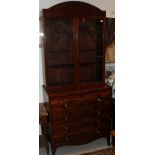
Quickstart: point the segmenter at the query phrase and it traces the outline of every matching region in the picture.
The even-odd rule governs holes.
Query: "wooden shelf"
[[[71,50],[60,50],[56,51],[48,50],[49,55],[51,53],[60,53],[64,52],[69,53],[73,51]]]
[[[97,52],[99,50],[95,49],[80,49],[80,52]]]
[[[60,65],[49,65],[48,68],[52,68],[61,67],[59,68],[68,67],[74,67],[74,64],[62,64]]]
[[[50,83],[50,85],[57,86],[66,85],[73,84],[72,80],[71,82],[61,82],[57,83],[59,82],[56,83],[52,82],[54,83]]]
[[[70,32],[67,31],[63,32],[59,31],[55,31],[53,32],[47,32],[47,34],[52,34],[50,33],[56,34],[60,34],[58,33],[63,34],[73,34],[73,32],[68,31]]]
[[[104,32],[99,32],[95,31],[97,32],[85,31],[80,31],[79,35],[80,34],[92,34],[90,35],[94,34],[92,35],[98,35],[98,34],[102,35],[103,33]]]

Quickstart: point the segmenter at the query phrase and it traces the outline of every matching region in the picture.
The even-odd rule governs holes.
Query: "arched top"
[[[87,16],[105,16],[106,14],[106,12],[101,10],[98,8],[90,4],[84,2],[76,1],[67,1],[69,2],[65,2],[57,4],[47,9],[43,9],[43,14],[47,16],[48,17],[63,16],[61,17],[68,16],[72,17]]]

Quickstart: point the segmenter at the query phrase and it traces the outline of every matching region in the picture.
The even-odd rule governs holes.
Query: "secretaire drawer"
[[[88,142],[104,136],[107,136],[108,134],[109,133],[105,130],[102,129],[104,128],[86,128],[82,130],[76,130],[78,131],[74,133],[64,134],[57,134],[59,135],[54,134],[53,137],[54,135],[54,140],[56,141],[57,145],[62,145],[77,144],[77,145],[83,143],[83,142],[87,143]]]
[[[97,117],[94,116],[90,117],[82,118],[79,120],[74,121],[70,122],[67,122],[55,124],[52,124],[52,129],[54,133],[63,133],[65,134],[73,132],[73,133],[77,131],[87,127],[88,129],[88,127],[91,128],[99,127],[105,129],[110,125],[109,119],[108,119],[105,117]]]
[[[83,109],[85,107],[93,106],[96,101],[96,97],[94,97],[94,96],[90,98],[88,96],[82,97],[84,96],[79,97],[81,96],[76,97],[78,96],[74,96],[65,98],[54,100],[51,102],[51,107],[52,111],[58,111],[60,112],[78,110],[78,111]]]
[[[62,98],[55,99],[51,101],[51,110],[54,111],[62,112],[67,111],[67,112],[70,111],[74,111],[72,110],[77,111],[75,110],[79,111],[84,109],[87,108],[91,107],[92,108],[97,108],[101,106],[106,107],[110,105],[112,101],[112,98],[108,96],[109,97],[102,96],[102,94],[88,94],[90,95],[73,96],[69,96]]]
[[[81,118],[90,117],[93,115],[97,115],[98,116],[103,115],[101,116],[105,115],[105,116],[110,114],[111,110],[112,103],[112,99],[111,97],[102,95],[102,93],[95,93],[93,94],[87,94],[78,96],[76,95],[60,98],[59,98],[52,100],[50,105],[51,107],[51,119],[52,123],[60,123],[73,121],[77,121],[81,119]]]
[[[84,110],[83,108],[83,110],[78,112],[79,111],[74,111],[74,110],[71,112],[65,112],[61,113],[57,112],[56,111],[51,113],[51,120],[53,124],[65,123],[75,121],[77,122],[82,120],[81,119],[88,117],[92,118],[93,117],[97,118],[95,119],[102,118],[107,118],[111,117],[111,112],[110,108],[104,108],[103,106],[99,108],[94,109],[96,108],[90,108],[90,106],[88,110],[88,108]]]

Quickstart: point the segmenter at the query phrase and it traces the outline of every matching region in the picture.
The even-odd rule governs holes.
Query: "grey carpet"
[[[101,149],[106,148],[108,147],[107,142],[105,138],[100,138],[102,139],[99,139],[90,143],[82,145],[70,146],[64,146],[60,147],[56,150],[56,154],[54,155],[78,155],[82,153],[88,152]],[[45,148],[40,148],[39,151],[39,155],[47,155],[46,152]],[[50,149],[50,154],[48,155],[52,155],[51,151],[51,147]]]

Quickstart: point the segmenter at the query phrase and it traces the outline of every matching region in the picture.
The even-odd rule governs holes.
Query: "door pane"
[[[48,81],[50,86],[55,85],[64,85],[73,84],[74,82],[74,71],[73,52],[73,24],[71,19],[50,19],[46,21],[46,31],[45,29],[46,34],[47,52],[48,73],[49,80]]]
[[[104,25],[103,20],[99,19],[90,19],[88,18],[84,19],[84,18],[80,20],[79,27],[79,41],[80,59],[80,82],[90,82],[101,81],[103,80],[103,76],[104,70],[103,72],[104,57],[103,50],[104,42],[103,23]]]

